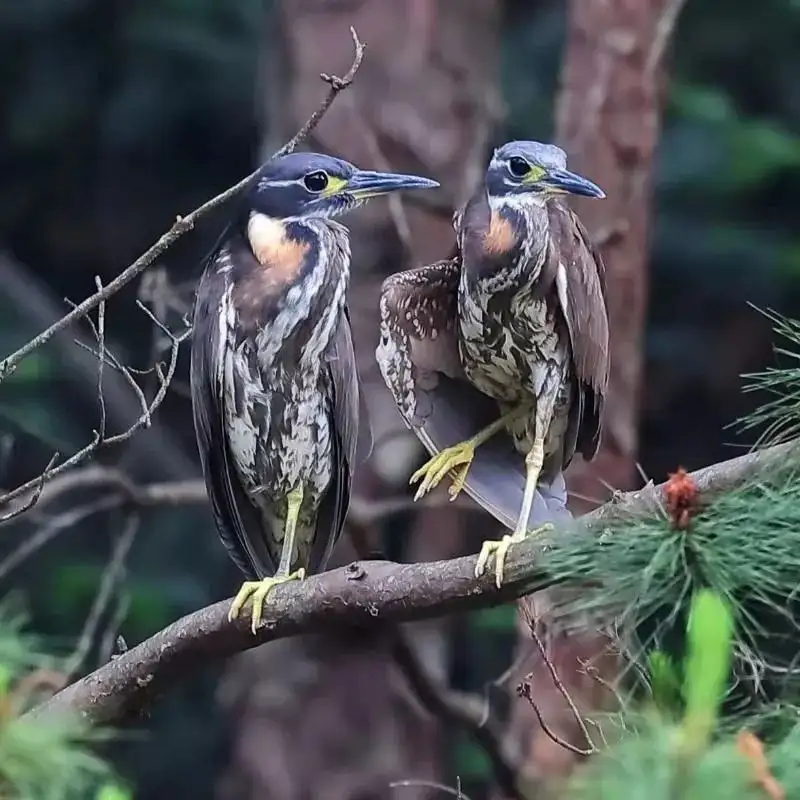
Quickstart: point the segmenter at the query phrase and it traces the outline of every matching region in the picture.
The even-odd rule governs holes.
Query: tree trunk
[[[260,91],[269,128],[263,150],[265,155],[277,148],[317,106],[325,88],[318,77],[321,72],[342,74],[352,60],[351,24],[366,44],[365,59],[352,88],[342,94],[308,142],[308,148],[343,157],[365,168],[414,172],[440,180],[444,189],[428,197],[408,196],[396,201],[376,200],[346,218],[352,234],[353,261],[350,305],[356,350],[376,444],[370,462],[356,474],[355,490],[361,497],[401,492],[422,454],[415,437],[406,430],[376,367],[374,353],[378,337],[378,288],[386,275],[415,264],[445,257],[453,247],[452,210],[467,197],[481,173],[496,106],[500,4],[494,0],[285,0],[270,24]],[[270,644],[235,660],[221,686],[220,701],[233,723],[233,748],[230,766],[219,790],[222,798],[251,798],[341,800],[390,797],[390,781],[414,778],[441,779],[443,750],[440,726],[417,706],[392,662],[389,638],[355,631],[349,636],[316,636]],[[417,515],[405,554],[409,560],[448,558],[465,552],[462,517],[453,509],[433,509]],[[446,679],[449,667],[444,624],[427,622],[408,627],[423,662],[439,678]],[[344,540],[333,557],[343,564],[354,555]],[[427,797],[426,790],[404,789],[404,798]]]
[[[571,1],[557,112],[556,140],[567,151],[570,167],[599,183],[608,196],[603,201],[576,199],[573,206],[601,250],[607,270],[607,298],[611,337],[611,371],[601,451],[591,464],[577,459],[567,475],[574,513],[580,513],[595,505],[584,498],[602,498],[604,484],[629,489],[635,475],[648,279],[648,237],[652,210],[651,195],[653,158],[659,130],[663,73],[661,59],[681,3],[674,0],[607,0],[603,2]],[[545,624],[548,653],[569,693],[580,708],[596,708],[610,699],[597,683],[581,672],[580,661],[591,660],[607,679],[615,676],[615,659],[602,655],[607,642],[593,635],[573,636]],[[527,701],[513,699],[510,745],[522,760],[522,777],[533,782],[569,772],[576,758],[544,733]],[[540,710],[554,732],[579,747],[587,747],[562,695],[558,693],[540,657],[520,668],[520,676],[533,670],[533,689]],[[547,621],[548,592],[524,600],[525,610],[542,624]],[[529,624],[520,619],[520,645],[530,646]]]
[[[659,132],[663,81],[662,54],[681,3],[676,0],[611,0],[601,3],[585,3],[575,0],[570,5],[570,17],[557,111],[557,140],[567,150],[571,165],[600,184],[608,196],[602,202],[576,198],[574,207],[601,250],[607,270],[607,298],[611,336],[611,369],[601,451],[591,464],[576,463],[569,476],[571,490],[597,497],[601,479],[618,489],[628,489],[635,477],[648,277],[648,240],[652,212],[651,193],[653,158]]]

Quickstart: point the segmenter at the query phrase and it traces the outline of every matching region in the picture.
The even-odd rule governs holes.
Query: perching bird
[[[322,570],[341,532],[349,502],[351,478],[356,459],[367,456],[372,442],[360,395],[346,302],[350,265],[349,231],[333,219],[372,197],[397,190],[431,188],[440,184],[427,178],[359,170],[343,160],[305,152],[274,159],[264,165],[206,263],[196,296],[191,353],[191,392],[195,428],[205,482],[219,533],[233,560],[247,576],[229,611],[232,620],[252,596],[252,629],[255,633],[262,616],[264,599],[274,586]]]
[[[458,247],[456,258],[394,275],[384,282],[381,298],[381,340],[375,356],[402,415],[433,457],[410,478],[420,482],[416,500],[434,487],[449,473],[454,479],[449,491],[452,499],[463,489],[514,533],[498,541],[484,541],[475,572],[481,575],[493,553],[496,558],[496,584],[502,585],[504,559],[510,546],[526,537],[531,527],[567,514],[563,473],[576,451],[591,460],[598,450],[609,369],[609,339],[603,262],[578,217],[558,198],[565,194],[605,197],[599,186],[566,169],[566,155],[559,147],[517,140],[495,151],[481,186],[462,211],[454,216]]]

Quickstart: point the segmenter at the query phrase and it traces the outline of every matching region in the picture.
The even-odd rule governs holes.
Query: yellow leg
[[[258,581],[247,581],[243,583],[230,608],[228,617],[231,621],[237,618],[248,599],[252,598],[251,630],[255,635],[263,617],[263,605],[269,592],[277,585],[295,580],[305,579],[305,568],[290,572],[296,534],[297,521],[303,497],[303,489],[300,487],[287,494],[287,509],[284,538],[280,562],[275,575]]]
[[[451,500],[455,500],[464,487],[469,468],[473,460],[476,448],[487,441],[504,427],[507,421],[519,412],[515,411],[504,415],[469,439],[440,451],[415,472],[409,480],[410,485],[421,480],[414,498],[416,502],[438,485],[447,473],[453,473],[453,481],[448,491]]]
[[[552,529],[552,525],[548,523],[528,532],[527,526],[544,460],[544,443],[552,419],[554,402],[557,395],[557,387],[549,387],[545,385],[545,391],[536,404],[535,421],[535,435],[534,442],[525,459],[526,467],[526,482],[520,511],[514,532],[510,535],[505,535],[498,541],[484,541],[475,568],[475,577],[480,577],[485,572],[490,556],[495,555],[495,581],[498,588],[502,585],[504,574],[504,562],[511,546],[522,541],[529,535],[535,535]]]

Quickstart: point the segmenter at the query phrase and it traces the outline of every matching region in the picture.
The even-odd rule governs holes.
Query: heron
[[[480,186],[465,206],[454,214],[457,247],[452,258],[390,276],[383,283],[380,300],[381,336],[376,353],[377,362],[402,416],[432,456],[411,478],[418,500],[449,475],[451,500],[464,490],[512,532],[498,541],[484,541],[474,573],[481,577],[494,555],[496,586],[502,586],[505,559],[510,546],[551,527],[551,520],[568,517],[563,473],[577,452],[590,461],[598,451],[609,372],[609,338],[604,263],[581,221],[564,201],[565,194],[603,199],[605,193],[591,180],[567,169],[566,152],[554,145],[531,141],[512,141],[495,150]]]
[[[262,620],[265,599],[275,586],[323,570],[340,535],[348,508],[354,467],[371,450],[371,437],[356,369],[347,304],[351,255],[348,229],[335,219],[373,197],[395,191],[436,188],[438,182],[418,176],[361,170],[344,160],[317,153],[295,153],[267,161],[241,196],[227,226],[207,260],[197,290],[193,316],[190,380],[194,425],[204,480],[218,531],[231,557],[246,577],[228,612],[233,621],[248,601],[252,602],[251,629],[254,634]]]

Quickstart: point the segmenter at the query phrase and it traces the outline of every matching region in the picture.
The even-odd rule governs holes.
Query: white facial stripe
[[[303,180],[303,177],[292,180],[269,180],[263,179],[259,181],[258,188],[261,189],[268,187],[283,187],[301,184]]]

